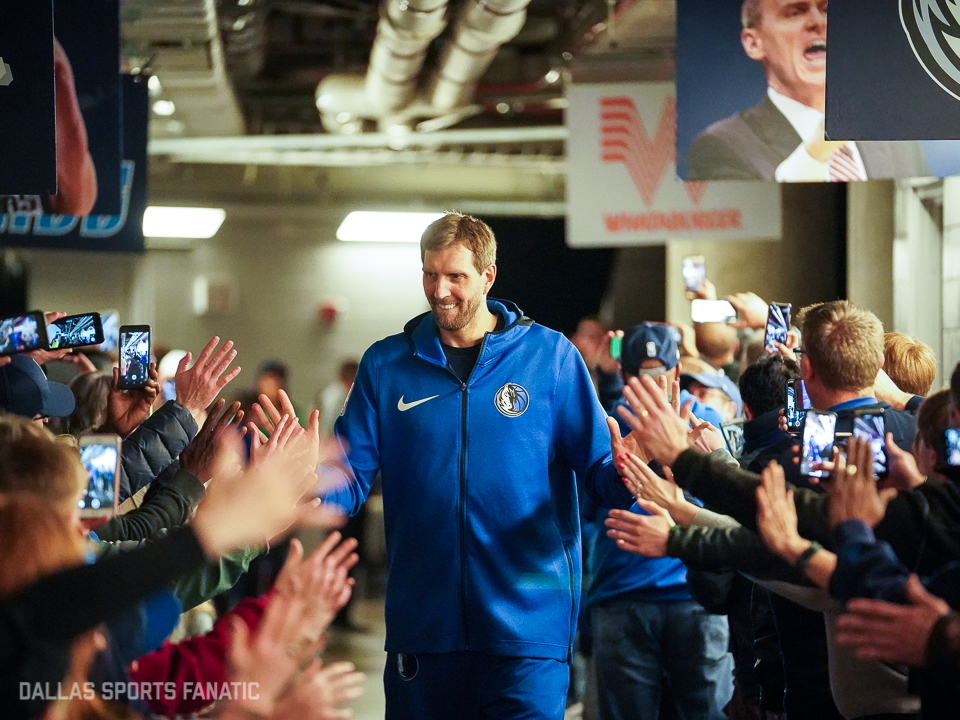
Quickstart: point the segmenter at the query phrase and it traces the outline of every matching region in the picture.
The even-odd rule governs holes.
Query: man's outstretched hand
[[[679,455],[689,447],[688,431],[689,427],[666,399],[662,390],[650,376],[644,376],[640,378],[632,377],[624,389],[624,395],[631,409],[620,406],[617,411],[632,428],[631,435],[650,459],[654,459],[666,466],[672,466]]]
[[[227,342],[215,352],[220,339],[214,336],[200,353],[195,364],[188,369],[191,359],[191,353],[187,353],[181,361],[174,377],[177,402],[189,410],[200,424],[203,419],[203,414],[222,389],[238,375],[242,368],[238,366],[226,372],[237,354],[232,341]]]

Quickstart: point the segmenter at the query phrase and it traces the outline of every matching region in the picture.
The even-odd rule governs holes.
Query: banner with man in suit
[[[825,137],[827,65],[837,46],[850,48],[831,29],[829,54],[827,44],[827,0],[677,0],[678,172],[683,180],[761,179],[785,182],[842,181],[925,176],[933,174],[955,174],[960,171],[960,162],[950,171],[942,160],[943,148],[926,147],[916,142],[861,142],[859,138]],[[859,33],[848,41],[863,46],[869,34],[861,31],[868,26],[873,33],[875,7],[895,0],[868,3],[846,2],[858,6],[862,17]],[[887,76],[874,70],[854,75],[865,90],[877,84],[870,79],[880,77],[894,90]],[[868,56],[883,55],[881,48],[872,48]],[[830,0],[831,18],[839,2]]]

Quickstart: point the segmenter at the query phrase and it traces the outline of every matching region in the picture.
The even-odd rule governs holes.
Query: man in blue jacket
[[[336,431],[346,446],[354,482],[329,499],[355,514],[379,472],[382,478],[389,575],[386,594],[386,715],[388,719],[537,718],[557,720],[563,717],[581,582],[581,555],[577,479],[596,505],[627,508],[632,500],[612,464],[610,431],[579,352],[561,335],[532,322],[512,303],[486,298],[496,276],[496,244],[490,227],[475,219],[452,212],[431,225],[422,237],[423,286],[432,311],[410,320],[402,333],[379,341],[366,351]],[[614,452],[628,451],[617,431]]]

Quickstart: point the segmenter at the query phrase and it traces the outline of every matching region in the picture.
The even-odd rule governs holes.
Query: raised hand
[[[174,377],[177,402],[189,410],[200,423],[205,410],[213,401],[222,389],[238,375],[242,368],[238,366],[226,372],[237,354],[232,341],[227,342],[215,352],[220,339],[214,336],[200,353],[195,364],[190,368],[191,353],[187,353],[181,361]]]
[[[838,455],[831,473],[832,481],[830,504],[830,520],[832,528],[849,519],[859,519],[871,527],[875,527],[884,517],[888,503],[899,492],[894,488],[888,488],[878,492],[876,481],[873,471],[873,460],[870,440],[849,437],[846,457]]]
[[[667,402],[654,380],[647,375],[641,378],[631,377],[624,389],[624,395],[631,409],[619,405],[618,412],[633,429],[630,434],[652,459],[656,459],[663,465],[672,466],[677,456],[689,447],[688,426]]]
[[[644,515],[617,509],[611,510],[605,524],[609,529],[606,534],[616,541],[620,548],[641,556],[656,558],[665,557],[669,532],[675,523],[667,511],[654,503],[638,499],[639,506],[651,514]]]
[[[61,359],[71,351],[68,349],[61,349],[59,350],[36,350],[25,353],[24,354],[32,358],[38,365],[42,365],[49,361]],[[66,316],[66,312],[44,312],[46,326]],[[42,333],[47,333],[45,325],[43,328],[38,328],[37,332]],[[43,343],[46,344],[46,339]]]
[[[797,531],[798,523],[793,491],[785,489],[785,479],[783,468],[774,460],[761,473],[762,484],[755,489],[758,507],[757,518],[758,530],[768,548],[787,562],[793,564],[810,547],[810,542],[803,539]]]
[[[618,459],[618,466],[635,498],[655,503],[669,513],[676,523],[684,526],[689,525],[698,510],[697,506],[687,501],[682,491],[673,480],[672,472],[668,468],[664,468],[667,479],[661,478],[638,457],[630,454]]]
[[[768,311],[768,304],[753,292],[732,294],[725,298],[734,308],[737,312],[737,319],[733,326],[738,329],[744,329],[748,328],[759,329],[765,329]]]
[[[355,666],[349,662],[336,662],[324,667],[318,659],[301,673],[291,688],[277,704],[271,720],[346,720],[352,717],[351,709],[339,707],[345,703],[358,698],[363,694],[362,685],[367,678],[364,674],[355,670]]]
[[[123,438],[127,437],[150,415],[153,404],[160,392],[159,378],[156,367],[156,363],[151,363],[149,367],[148,379],[144,388],[128,389],[119,389],[119,369],[115,367],[113,371],[113,384],[108,396],[107,413],[107,426]]]
[[[191,473],[203,482],[210,480],[213,476],[217,456],[225,438],[235,434],[240,438],[248,431],[242,424],[244,414],[240,408],[240,402],[235,402],[224,412],[225,401],[221,399],[216,402],[193,441],[185,448],[179,457],[181,467]]]
[[[879,484],[886,488],[893,488],[901,490],[908,490],[923,484],[927,479],[919,470],[915,457],[910,453],[902,450],[895,444],[892,433],[886,433],[885,446],[888,464],[888,476]]]

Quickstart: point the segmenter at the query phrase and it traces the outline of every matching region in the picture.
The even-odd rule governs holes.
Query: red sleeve
[[[178,643],[165,642],[160,648],[139,658],[129,668],[130,680],[151,691],[140,694],[144,701],[153,713],[168,717],[198,713],[214,701],[205,692],[209,683],[221,689],[226,679],[226,656],[231,637],[229,617],[241,617],[252,633],[258,629],[270,592],[260,597],[244,599],[230,612],[218,619],[214,626],[208,633],[186,639]]]

